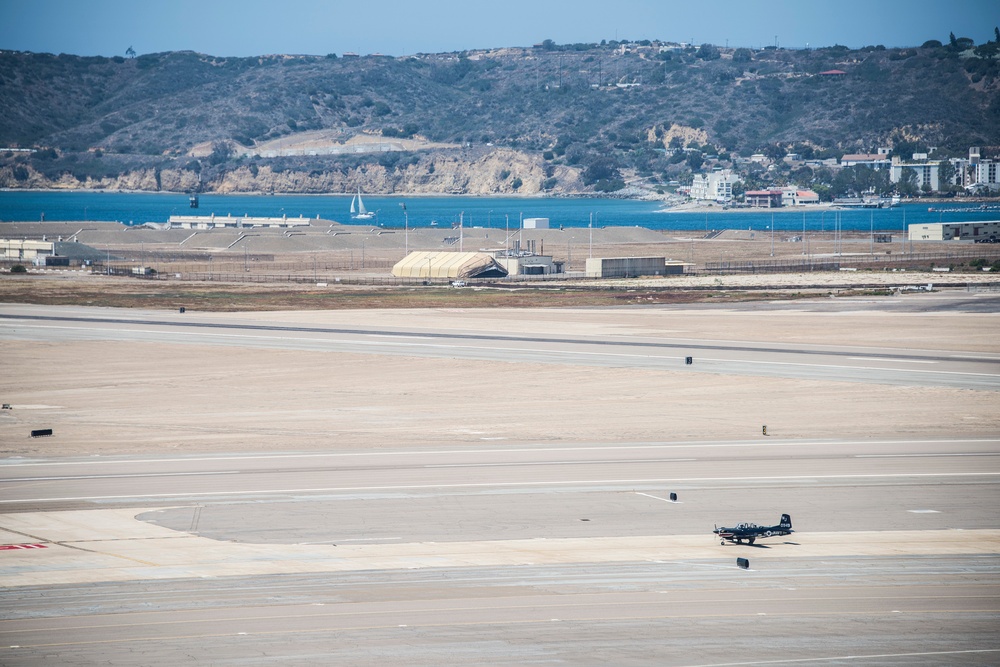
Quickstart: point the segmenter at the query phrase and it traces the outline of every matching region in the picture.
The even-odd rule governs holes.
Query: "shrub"
[[[10,273],[15,274],[26,274],[28,269],[22,265],[18,264],[11,267]]]

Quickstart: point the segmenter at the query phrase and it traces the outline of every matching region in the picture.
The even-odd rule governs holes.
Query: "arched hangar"
[[[509,273],[490,254],[481,252],[462,252],[416,251],[409,254],[393,266],[391,272],[394,277],[449,280],[479,278],[505,278]]]

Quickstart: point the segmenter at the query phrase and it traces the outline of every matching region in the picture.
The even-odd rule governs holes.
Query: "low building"
[[[744,196],[746,204],[751,207],[758,208],[778,208],[782,206],[783,198],[783,192],[780,190],[758,190],[756,191],[747,191]]]
[[[192,229],[239,228],[254,228],[267,227],[276,228],[300,226],[306,226],[310,225],[310,220],[301,216],[297,218],[277,217],[252,217],[248,216],[236,217],[230,215],[224,216],[218,216],[212,214],[208,216],[191,216],[173,215],[169,217],[168,224],[171,229]]]
[[[672,260],[667,261],[665,257],[620,257],[618,258],[587,258],[586,263],[586,276],[594,278],[617,278],[647,276],[658,276],[682,274],[686,263]]]
[[[539,255],[533,254],[509,255],[504,251],[499,251],[495,257],[496,262],[506,270],[509,275],[547,275],[563,272],[563,263],[555,261],[552,256]]]
[[[986,242],[993,243],[1000,242],[1000,221],[982,221],[978,222],[908,224],[908,240],[915,241],[971,240],[975,242]]]
[[[54,243],[45,241],[10,239],[0,239],[0,258],[7,261],[23,261],[44,264],[45,258],[54,254]]]
[[[870,167],[877,170],[891,167],[891,159],[885,154],[846,154],[840,158],[840,167],[850,167],[862,165]]]
[[[790,187],[786,188],[782,188],[782,206],[796,206],[812,204],[818,204],[820,200],[818,193],[807,189],[803,190],[795,187]]]
[[[409,254],[393,266],[391,273],[394,277],[451,280],[461,279],[506,277],[508,273],[489,253],[481,252],[416,251]]]
[[[549,218],[523,218],[522,225],[524,229],[549,229]]]

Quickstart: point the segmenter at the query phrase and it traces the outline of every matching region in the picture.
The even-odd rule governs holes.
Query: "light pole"
[[[772,212],[771,221],[771,243],[770,256],[773,257],[774,255],[774,215]]]
[[[402,209],[404,214],[404,230],[405,228],[404,237],[405,237],[404,244],[404,256],[408,255],[408,215],[405,203],[399,203]]]
[[[873,212],[870,212],[870,254],[874,255],[874,235],[873,216]]]
[[[592,258],[593,236],[593,215],[592,211],[590,215],[589,232],[589,251],[588,258]]]

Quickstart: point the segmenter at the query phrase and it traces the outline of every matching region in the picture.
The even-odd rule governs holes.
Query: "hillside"
[[[617,190],[625,179],[652,188],[738,154],[796,152],[807,156],[832,157],[888,145],[901,153],[936,146],[941,155],[963,155],[969,146],[1000,146],[1000,65],[995,41],[977,47],[961,39],[904,49],[830,47],[810,50],[697,48],[641,42],[559,46],[547,41],[538,47],[403,57],[271,56],[226,59],[188,52],[151,54],[129,59],[0,51],[0,146],[43,149],[33,154],[0,153],[0,187],[82,187],[222,191],[347,192],[359,187],[368,192],[554,193]]]

